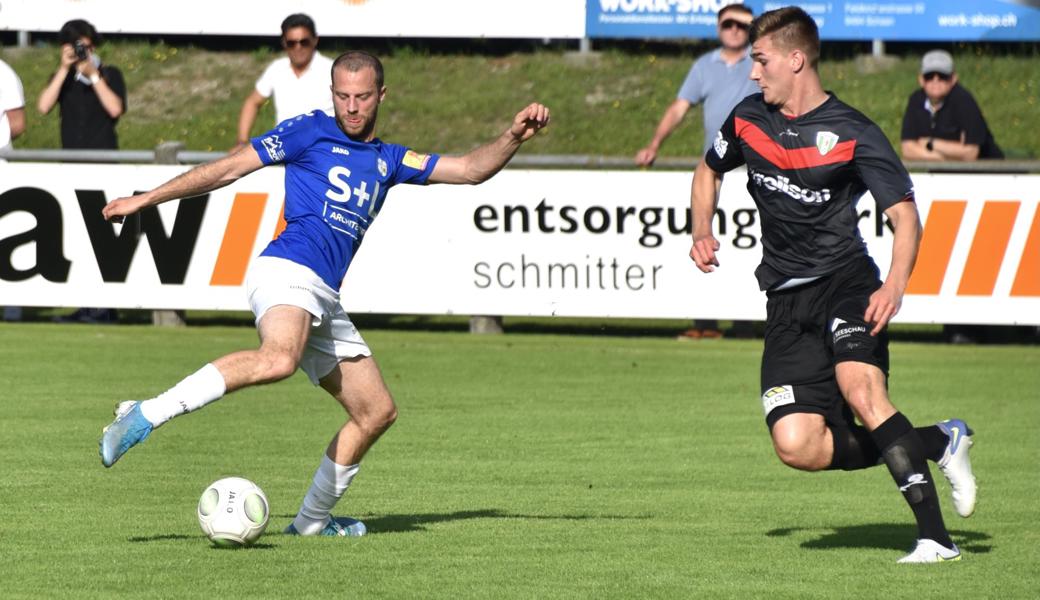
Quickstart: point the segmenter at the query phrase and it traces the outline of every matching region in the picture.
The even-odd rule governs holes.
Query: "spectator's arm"
[[[61,61],[58,68],[47,85],[41,93],[38,99],[37,107],[39,112],[44,115],[49,113],[58,101],[64,81],[76,60],[75,52],[70,44],[63,44],[61,52]]]
[[[649,144],[644,148],[639,150],[635,157],[635,163],[640,166],[651,166],[655,160],[660,146],[678,126],[691,106],[690,102],[682,98],[677,98],[666,110],[661,119]]]
[[[6,115],[9,123],[11,139],[14,139],[24,133],[26,125],[25,113],[24,106],[6,111]]]
[[[258,113],[266,98],[254,89],[249,96],[245,99],[240,112],[235,149],[248,143],[250,139],[250,133]]]
[[[934,150],[930,151],[927,148],[927,138],[919,138],[917,139],[905,139],[901,141],[901,155],[904,160],[919,161],[940,161],[945,160],[943,156]]]
[[[979,144],[970,144],[963,141],[964,137],[962,133],[962,141],[958,141],[935,139],[933,141],[933,147],[936,153],[942,156],[942,160],[957,161],[973,161],[978,159],[980,148]]]
[[[92,87],[98,98],[103,108],[110,118],[117,119],[124,113],[124,106],[122,98],[111,88],[105,78],[99,76]]]

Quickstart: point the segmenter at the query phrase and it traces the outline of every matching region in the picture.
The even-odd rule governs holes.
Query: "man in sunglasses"
[[[959,85],[952,56],[944,50],[932,50],[924,55],[918,80],[920,88],[910,95],[903,121],[901,139],[902,156],[906,160],[935,161],[973,161],[979,159],[1001,159],[1005,156],[998,146],[976,102],[969,91]]]
[[[718,34],[721,47],[699,57],[693,64],[674,101],[669,105],[661,119],[649,144],[638,151],[635,157],[636,164],[642,166],[652,166],[662,143],[679,125],[691,106],[703,103],[703,116],[704,136],[701,154],[710,148],[716,133],[734,106],[745,97],[759,91],[757,85],[749,79],[752,63],[749,53],[748,29],[753,17],[752,11],[743,4],[729,4],[718,12]]]
[[[255,119],[263,103],[273,95],[276,115],[275,123],[280,123],[288,119],[314,110],[331,111],[333,106],[328,80],[333,60],[317,52],[318,38],[314,21],[306,14],[298,13],[287,17],[281,24],[281,43],[287,55],[272,62],[257,81],[255,88],[244,102],[240,113],[235,151],[248,144]]]
[[[723,7],[718,13],[718,36],[721,46],[697,59],[692,66],[675,99],[665,111],[649,144],[637,152],[635,160],[636,165],[648,167],[653,165],[660,146],[679,125],[692,105],[703,103],[703,123],[704,135],[701,156],[710,148],[717,132],[734,106],[747,96],[759,92],[758,87],[749,77],[752,65],[749,50],[748,28],[753,18],[752,10],[743,4],[735,3]],[[717,320],[694,320],[692,327],[678,334],[678,340],[722,337]],[[748,329],[748,323],[738,323],[739,328]]]

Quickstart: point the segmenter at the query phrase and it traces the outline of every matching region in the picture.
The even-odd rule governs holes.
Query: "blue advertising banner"
[[[949,41],[1040,41],[1040,0],[951,0],[819,2],[781,2],[762,0],[743,0],[756,14],[793,4],[800,6],[816,19],[823,40]],[[586,31],[589,38],[662,38],[711,39],[716,37],[716,13],[733,0],[586,0]]]

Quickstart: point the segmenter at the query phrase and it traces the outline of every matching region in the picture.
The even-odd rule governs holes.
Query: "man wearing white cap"
[[[1004,158],[976,102],[968,90],[959,85],[952,57],[947,51],[933,49],[924,55],[918,80],[920,88],[910,95],[903,121],[901,139],[902,157],[907,160],[936,161],[972,161],[978,159],[999,159]]]

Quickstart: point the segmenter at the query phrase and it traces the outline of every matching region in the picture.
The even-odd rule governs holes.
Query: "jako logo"
[[[915,473],[910,475],[905,485],[899,487],[900,491],[905,492],[911,487],[915,485],[922,485],[928,483],[923,474]]]

